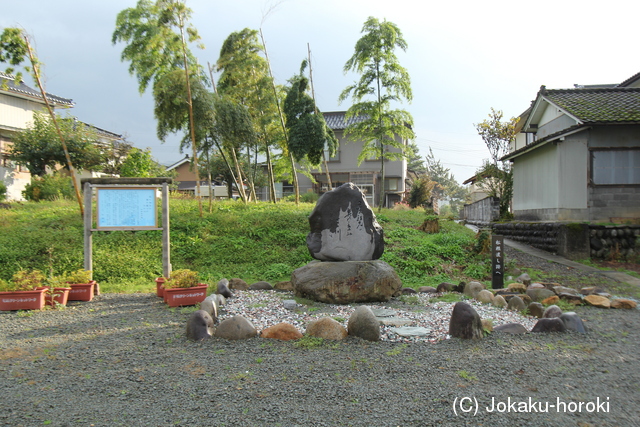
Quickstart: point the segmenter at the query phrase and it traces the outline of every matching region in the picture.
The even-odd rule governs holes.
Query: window
[[[385,190],[388,191],[398,191],[399,183],[400,179],[398,178],[386,178],[385,183]]]
[[[613,185],[640,184],[640,149],[609,149],[607,150],[593,150],[591,153],[592,175],[592,182],[596,185]]]

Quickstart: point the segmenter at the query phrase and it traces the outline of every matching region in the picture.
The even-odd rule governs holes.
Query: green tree
[[[112,175],[119,175],[122,163],[126,158],[133,146],[125,140],[116,140],[107,144],[103,144],[102,150],[105,156],[105,162],[102,169],[103,172]]]
[[[333,132],[327,125],[321,113],[317,110],[314,100],[307,92],[309,88],[309,79],[303,74],[308,63],[305,59],[301,66],[300,73],[292,78],[284,103],[284,111],[288,133],[288,146],[297,162],[306,157],[311,165],[316,166],[321,163],[325,147],[328,147],[330,155],[334,155],[337,148],[338,142]]]
[[[96,145],[97,137],[92,128],[71,118],[57,120],[59,133],[66,142],[67,151],[66,155],[60,140],[57,136],[57,131],[52,121],[42,113],[34,112],[34,121],[29,128],[17,133],[9,150],[9,158],[26,167],[33,176],[43,176],[47,174],[47,169],[54,170],[59,164],[67,167],[66,156],[68,155],[71,160],[79,169],[96,170],[104,164],[105,157]]]
[[[434,192],[439,201],[448,198],[450,203],[451,209],[454,214],[457,214],[461,206],[466,200],[468,191],[457,182],[451,173],[449,168],[445,168],[440,161],[436,159],[430,147],[429,153],[426,157],[426,170],[425,172],[436,185]]]
[[[482,138],[490,153],[491,158],[476,172],[476,180],[487,188],[489,196],[500,198],[500,219],[507,219],[511,218],[510,207],[513,191],[513,173],[510,162],[501,160],[509,151],[509,147],[515,140],[516,134],[515,127],[518,121],[516,117],[503,121],[503,112],[492,109],[489,118],[475,125],[476,129]]]
[[[412,95],[409,72],[399,62],[395,52],[397,48],[406,51],[407,45],[400,30],[395,24],[385,20],[381,22],[377,18],[369,17],[362,29],[363,36],[357,41],[354,54],[344,66],[344,72],[353,71],[360,74],[360,79],[342,92],[339,98],[340,103],[351,96],[355,103],[347,110],[346,118],[359,118],[344,131],[351,140],[361,140],[364,144],[358,159],[359,163],[368,158],[380,158],[381,177],[379,210],[384,203],[385,159],[398,160],[404,157],[404,140],[414,139],[415,135],[411,128],[413,121],[411,114],[405,110],[392,108],[393,103],[412,100]],[[399,152],[388,151],[389,147],[396,148]]]
[[[410,141],[406,147],[407,163],[407,169],[417,174],[426,173],[426,168],[424,162],[419,152],[419,149],[415,141]]]
[[[127,156],[122,163],[120,170],[120,177],[154,177],[163,176],[164,168],[155,161],[152,157],[150,149],[143,150],[133,147],[130,150]]]
[[[161,78],[170,72],[180,68],[184,73],[186,96],[184,100],[188,109],[188,125],[184,130],[190,135],[196,179],[197,196],[200,214],[202,217],[202,206],[199,188],[200,184],[198,162],[198,151],[190,80],[190,67],[194,74],[203,73],[188,47],[188,43],[197,42],[200,38],[197,31],[189,22],[192,12],[182,0],[158,0],[154,3],[148,0],[139,0],[135,8],[128,8],[119,13],[116,20],[116,29],[112,36],[112,43],[123,42],[129,43],[123,50],[121,60],[130,62],[129,72],[137,76],[140,93],[144,92],[150,83],[156,85]]]
[[[257,153],[264,153],[266,160],[272,199],[275,203],[275,177],[273,171],[273,164],[271,147],[275,145],[282,145],[283,138],[278,126],[278,114],[276,106],[276,100],[270,86],[271,82],[268,75],[268,65],[264,56],[264,46],[258,42],[258,31],[246,28],[238,32],[231,33],[223,43],[216,66],[217,71],[221,72],[217,88],[219,93],[248,108],[253,122],[255,136],[253,140],[244,142],[243,146],[247,151],[246,157],[250,170],[242,171],[247,177],[253,193],[255,193],[254,177],[257,172]],[[253,160],[251,154],[253,150]]]

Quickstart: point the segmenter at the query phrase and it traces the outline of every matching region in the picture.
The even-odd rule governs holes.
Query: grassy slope
[[[265,203],[246,206],[235,202],[214,202],[212,213],[206,212],[200,219],[195,200],[171,199],[171,253],[173,269],[186,268],[197,270],[205,281],[213,283],[223,277],[240,277],[250,283],[260,280],[277,281],[289,279],[291,271],[311,261],[305,241],[309,229],[307,218],[313,208],[312,204],[295,205],[287,203],[273,205]],[[385,231],[386,249],[382,258],[395,268],[406,286],[436,285],[445,279],[454,282],[471,279],[488,280],[489,266],[487,257],[473,257],[467,249],[474,244],[474,236],[471,231],[450,221],[441,221],[441,234],[427,235],[415,229],[424,220],[424,212],[383,210],[378,218]],[[46,272],[53,270],[55,274],[82,268],[83,256],[83,224],[74,202],[58,201],[52,202],[12,204],[12,209],[0,209],[0,278],[9,279],[17,269],[40,269]],[[109,292],[152,291],[154,278],[162,274],[161,231],[124,232],[94,232],[93,243],[94,278],[100,282],[103,290]]]

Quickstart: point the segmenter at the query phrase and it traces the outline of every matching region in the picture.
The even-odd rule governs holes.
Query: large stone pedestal
[[[335,304],[342,304],[364,302],[382,302],[387,301],[402,288],[402,282],[394,269],[384,261],[375,260],[373,261],[344,261],[340,262],[320,261],[314,261],[294,271],[291,280],[296,296],[310,299],[321,302]]]

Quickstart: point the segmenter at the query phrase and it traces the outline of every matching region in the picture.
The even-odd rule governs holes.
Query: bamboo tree
[[[358,158],[359,163],[368,158],[376,157],[380,159],[381,181],[380,188],[379,211],[384,203],[385,159],[398,160],[403,158],[404,144],[396,139],[397,136],[403,139],[413,139],[415,135],[411,129],[413,122],[412,116],[405,110],[391,108],[391,102],[411,101],[412,93],[408,71],[401,66],[395,53],[396,47],[406,51],[407,45],[399,28],[394,24],[385,20],[381,21],[369,16],[362,29],[363,36],[357,41],[354,54],[347,62],[343,69],[345,74],[352,70],[360,74],[360,79],[343,90],[339,98],[340,103],[351,96],[355,102],[347,111],[346,118],[359,118],[356,122],[348,126],[344,133],[352,140],[364,141],[363,148]],[[398,149],[400,153],[388,151],[388,146]]]
[[[20,65],[25,59],[27,55],[32,67],[28,68],[37,84],[44,102],[55,128],[63,149],[68,167],[71,175],[75,193],[79,206],[81,215],[84,215],[83,201],[82,200],[74,168],[69,153],[65,139],[61,131],[41,80],[40,63],[35,54],[31,46],[28,35],[18,28],[6,28],[0,37],[0,62],[8,62],[12,65]],[[18,72],[15,79],[19,82],[21,76]],[[6,71],[10,74],[14,70],[10,68]]]
[[[313,79],[310,44],[307,42],[308,52],[309,78],[312,98],[315,109],[316,114],[321,114],[317,108]],[[323,163],[325,170],[325,174],[327,179],[329,192],[333,188],[329,170],[326,157],[324,150],[323,149],[322,158]],[[335,155],[336,147],[335,145],[332,151],[330,146],[329,148],[330,157],[331,156]]]
[[[279,116],[282,129],[285,136],[286,144],[288,147],[288,139],[284,116],[278,98],[277,90],[270,63],[262,29],[260,29],[260,34],[264,48],[265,56],[266,58],[274,96]],[[299,186],[293,153],[287,149],[287,153],[291,166],[291,171],[295,194],[295,202],[298,206],[300,198]]]
[[[247,177],[252,193],[255,198],[255,181],[257,173],[257,156],[260,149],[264,150],[267,160],[267,168],[271,198],[275,203],[275,188],[268,125],[274,118],[273,110],[275,106],[270,105],[272,101],[268,93],[270,81],[267,76],[267,62],[260,54],[264,50],[257,37],[257,31],[246,28],[238,32],[231,33],[223,43],[217,63],[217,70],[222,72],[219,79],[218,89],[221,93],[248,108],[254,123],[257,144],[250,144],[251,141],[246,141],[247,157],[250,165]],[[252,163],[250,151],[252,147],[254,159]]]
[[[129,73],[137,75],[140,93],[144,92],[150,83],[156,84],[161,77],[176,69],[184,69],[186,88],[186,101],[189,113],[188,128],[187,132],[191,138],[196,179],[196,189],[200,216],[202,216],[202,204],[200,194],[200,185],[195,124],[193,116],[193,101],[191,95],[190,75],[202,73],[188,48],[188,43],[196,41],[200,39],[196,29],[188,23],[192,13],[182,0],[157,0],[154,4],[149,0],[139,0],[135,8],[128,8],[119,13],[116,20],[116,29],[112,36],[112,43],[123,41],[128,43],[121,56],[122,61],[130,61]],[[198,73],[189,73],[192,66]]]

